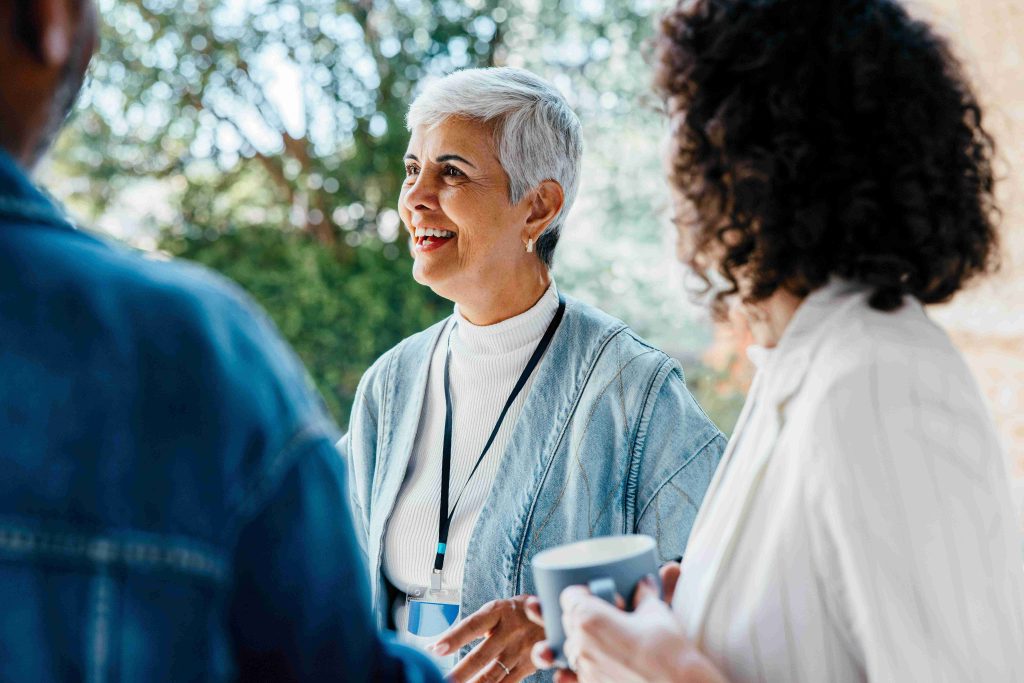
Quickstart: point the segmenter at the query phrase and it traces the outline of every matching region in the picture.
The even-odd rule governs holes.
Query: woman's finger
[[[524,646],[532,646],[532,643],[522,643],[513,637],[513,633],[504,633],[499,631],[484,640],[463,659],[458,664],[449,674],[449,680],[453,683],[459,683],[472,680],[483,672],[487,671],[489,666],[499,659],[505,666],[511,669],[512,665],[517,664],[523,657],[522,650]]]
[[[581,605],[591,598],[591,593],[585,586],[574,585],[564,589],[560,595],[560,604],[563,614],[563,620],[565,620]]]
[[[487,603],[476,612],[441,635],[431,647],[431,651],[440,656],[445,656],[474,641],[485,636],[501,621],[501,611],[497,603]]]
[[[574,672],[566,670],[560,670],[555,673],[554,679],[554,683],[578,683],[578,678]]]
[[[584,586],[570,586],[563,591],[560,598],[563,611],[563,625],[568,636],[578,629],[591,629],[603,622],[610,619],[614,620],[621,613],[619,609],[603,600],[592,595]]]
[[[529,662],[519,664],[515,666],[507,665],[504,661],[492,661],[490,666],[481,671],[477,677],[470,680],[469,683],[518,683],[528,676],[535,672],[536,668],[532,666]],[[506,664],[508,672],[500,665]]]
[[[530,596],[527,600],[524,607],[524,612],[531,622],[539,626],[544,626],[542,611],[542,607],[539,599],[535,596]]]
[[[634,596],[634,611],[640,609],[644,604],[653,600],[661,604],[661,600],[656,581],[652,575],[646,575],[638,584]]]
[[[517,665],[506,678],[501,679],[502,683],[518,683],[538,670],[533,666],[531,661]]]
[[[562,648],[563,657],[571,669],[576,669],[578,665],[578,661],[580,654],[580,644],[579,639],[573,636],[568,636],[564,642]]]
[[[669,562],[660,567],[659,574],[661,579],[663,598],[665,602],[671,605],[673,600],[676,586],[680,576],[681,566],[679,562]]]
[[[540,670],[546,670],[554,667],[555,654],[551,649],[546,641],[540,641],[534,645],[531,651],[531,661],[534,667]]]

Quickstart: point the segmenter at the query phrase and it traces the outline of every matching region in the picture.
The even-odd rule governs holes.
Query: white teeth
[[[441,230],[432,228],[416,228],[413,235],[417,238],[431,237],[446,238],[450,238],[455,236],[453,232],[445,230]]]

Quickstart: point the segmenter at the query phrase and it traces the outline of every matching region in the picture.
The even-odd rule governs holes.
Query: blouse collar
[[[453,350],[482,355],[498,355],[536,344],[541,338],[554,316],[559,306],[559,296],[553,279],[548,288],[538,301],[529,309],[511,318],[495,324],[482,326],[473,324],[462,315],[457,304],[454,310],[454,317],[456,321],[456,331],[453,337]]]
[[[802,382],[816,350],[829,328],[846,318],[849,308],[862,301],[867,290],[866,285],[834,277],[826,284],[808,295],[797,309],[775,347],[768,349],[762,347],[748,355],[758,368],[759,374],[764,374],[765,388],[775,401],[784,401],[798,389]]]

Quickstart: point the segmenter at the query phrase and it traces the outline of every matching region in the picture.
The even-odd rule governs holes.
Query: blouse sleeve
[[[1024,681],[1024,569],[1010,502],[1007,470],[988,414],[971,376],[959,358],[909,353],[873,362],[835,382],[821,406],[813,426],[816,478],[820,485],[815,525],[827,551],[825,582],[832,587],[853,640],[869,681]]]

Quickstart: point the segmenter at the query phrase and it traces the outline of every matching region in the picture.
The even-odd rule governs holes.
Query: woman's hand
[[[557,683],[626,683],[636,681],[695,683],[727,683],[727,679],[686,639],[681,625],[668,605],[660,600],[654,580],[648,579],[637,587],[634,612],[626,613],[593,596],[584,587],[570,587],[562,593],[563,622],[567,637],[563,648],[567,659],[573,663],[575,672],[559,671],[556,675]],[[534,648],[533,660],[537,668],[551,668],[552,655],[543,642]],[[674,590],[679,571],[677,566],[663,568],[662,574],[667,598]]]
[[[531,648],[545,637],[543,625],[535,623],[528,618],[524,608],[529,596],[518,596],[513,598],[492,601],[442,635],[432,648],[435,653],[442,656],[453,652],[479,638],[485,638],[448,674],[448,679],[454,683],[517,683],[537,670],[530,657]]]

